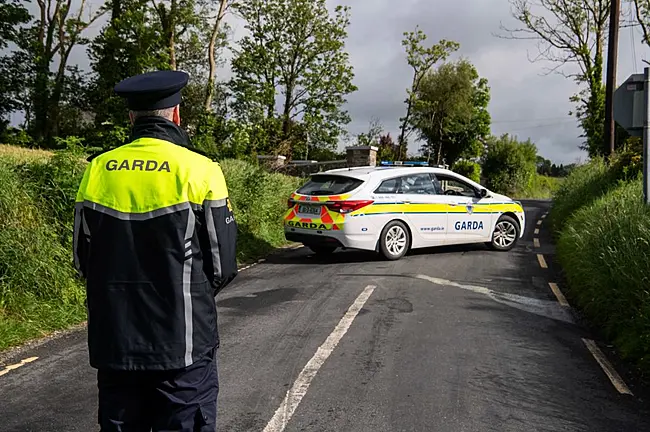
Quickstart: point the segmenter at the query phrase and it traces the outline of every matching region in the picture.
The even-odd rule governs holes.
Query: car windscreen
[[[310,180],[296,192],[303,195],[321,196],[330,195],[339,195],[347,193],[355,189],[363,183],[361,180],[351,177],[332,175],[313,175]]]

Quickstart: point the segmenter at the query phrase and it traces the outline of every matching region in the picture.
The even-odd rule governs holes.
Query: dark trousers
[[[98,421],[102,432],[212,432],[216,431],[217,399],[219,387],[216,360],[207,359],[182,370],[164,371],[126,371],[98,370],[99,410]]]

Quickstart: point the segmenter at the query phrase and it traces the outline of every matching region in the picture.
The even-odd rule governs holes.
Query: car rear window
[[[345,194],[355,189],[363,183],[361,180],[345,176],[325,175],[313,175],[310,180],[297,191],[299,194],[316,196],[335,195]]]

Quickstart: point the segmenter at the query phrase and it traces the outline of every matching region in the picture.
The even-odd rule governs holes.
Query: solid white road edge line
[[[301,401],[307,392],[312,380],[348,330],[355,318],[377,286],[369,285],[363,291],[356,299],[345,314],[332,332],[305,366],[295,381],[292,387],[288,391],[284,399],[272,418],[262,432],[282,432],[291,418]]]
[[[581,338],[589,350],[601,367],[619,393],[624,394],[633,395],[633,394],[605,356],[593,340]]]

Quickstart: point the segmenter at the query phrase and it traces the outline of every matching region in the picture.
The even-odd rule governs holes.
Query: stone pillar
[[[376,166],[377,162],[377,157],[378,147],[372,146],[352,146],[346,148],[347,158],[347,164],[351,167]]]

